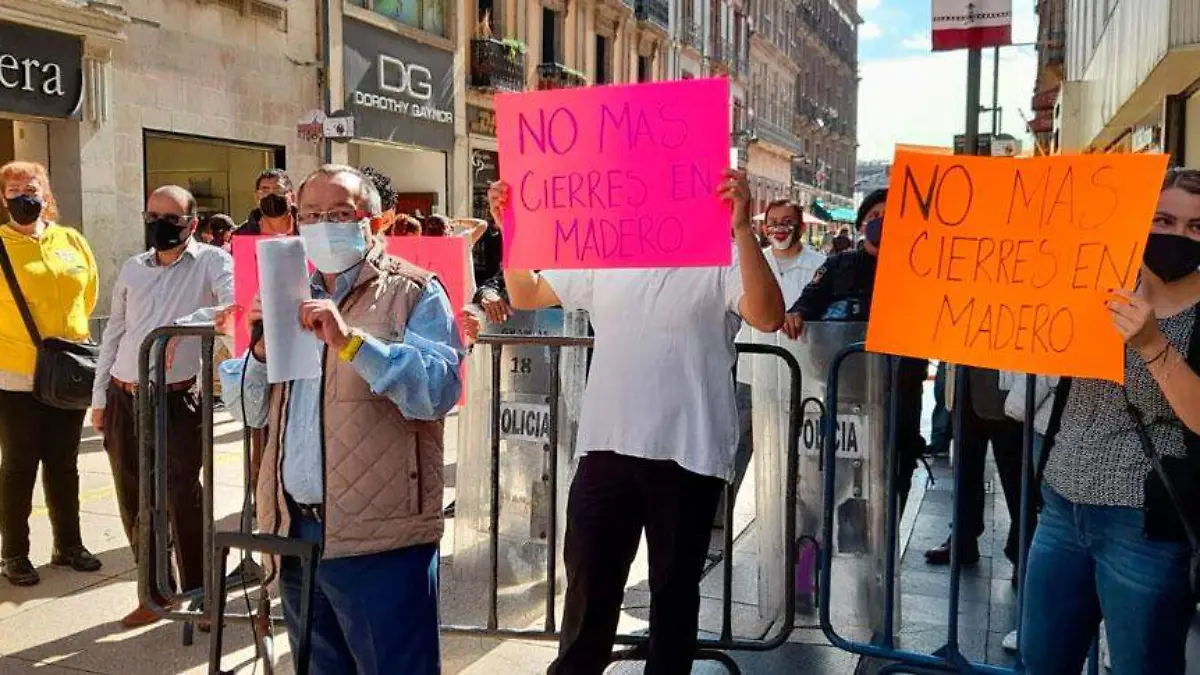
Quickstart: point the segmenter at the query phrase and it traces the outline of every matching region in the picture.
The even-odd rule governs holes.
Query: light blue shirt
[[[461,389],[459,366],[464,352],[448,297],[440,282],[430,282],[425,288],[409,317],[402,342],[390,342],[368,335],[350,365],[370,386],[372,394],[390,399],[408,419],[433,420],[443,418],[457,402]],[[320,424],[322,397],[320,378],[291,381],[283,443],[282,479],[285,490],[299,504],[320,504],[324,502],[323,434]],[[244,403],[245,424],[261,429],[267,422],[268,389],[266,365],[251,357],[242,379],[243,358],[225,361],[220,367],[223,397],[227,408],[235,418],[242,418]],[[314,275],[311,285],[314,299],[331,298],[340,303],[350,291],[359,274],[360,266],[338,275],[332,296],[327,292],[319,275]]]

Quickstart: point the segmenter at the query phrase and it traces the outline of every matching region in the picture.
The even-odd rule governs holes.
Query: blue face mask
[[[360,263],[366,256],[368,245],[366,234],[367,225],[365,221],[355,221],[346,223],[322,222],[300,226],[300,235],[304,242],[307,256],[317,270],[325,274],[337,274],[349,269]]]

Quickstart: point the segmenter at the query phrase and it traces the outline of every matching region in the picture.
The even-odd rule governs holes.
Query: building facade
[[[79,227],[92,245],[99,264],[102,285],[98,317],[107,313],[111,286],[122,262],[145,245],[142,217],[147,192],[163,184],[179,184],[195,193],[201,214],[223,212],[240,221],[253,206],[254,180],[262,168],[281,167],[300,174],[316,166],[320,148],[296,136],[295,125],[303,110],[319,105],[316,0],[247,0],[237,3],[208,0],[109,0],[103,3],[82,3],[69,0],[0,0],[0,162],[16,159],[39,161],[48,167],[63,224]]]
[[[1063,45],[1063,81],[1053,114],[1058,147],[1061,151],[1163,151],[1171,154],[1173,163],[1184,166],[1200,166],[1200,68],[1200,5],[1193,0],[1060,0],[1065,38]],[[1039,46],[1049,60],[1058,55],[1059,43],[1052,38]],[[1053,20],[1054,3],[1047,10]],[[1052,20],[1048,30],[1058,29]]]
[[[750,38],[750,98],[747,126],[750,131],[749,169],[756,200],[761,205],[779,197],[791,197],[828,220],[833,211],[852,206],[855,181],[858,83],[857,60],[857,28],[862,22],[851,2],[844,0],[756,0],[750,4],[752,34]]]
[[[465,84],[466,148],[460,159],[462,172],[455,175],[463,212],[487,218],[486,194],[488,185],[498,178],[499,164],[493,97],[497,93],[585,86],[658,81],[667,77],[670,41],[671,3],[666,0],[461,0],[459,48],[466,62]]]

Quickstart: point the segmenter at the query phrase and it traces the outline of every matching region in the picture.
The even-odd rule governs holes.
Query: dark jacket
[[[477,290],[473,302],[478,303],[484,290],[493,290],[500,294],[507,302],[508,298],[501,264],[503,252],[502,234],[499,228],[489,227],[483,236],[473,247],[472,254]]]
[[[1181,500],[1184,512],[1193,528],[1200,527],[1200,436],[1184,425],[1183,430],[1186,455],[1182,457],[1159,455],[1163,466]],[[1149,540],[1186,540],[1186,535],[1179,514],[1157,472],[1151,471],[1144,484],[1143,533]],[[1071,378],[1062,378],[1059,383],[1044,443],[1044,449],[1038,469],[1039,484],[1053,446],[1055,437],[1061,427],[1062,419],[1070,394]],[[1186,361],[1193,370],[1200,371],[1200,311],[1198,309]]]
[[[788,313],[799,313],[804,321],[868,321],[878,259],[863,250],[853,250],[831,256],[815,274],[812,281],[804,290]]]
[[[261,228],[260,221],[262,217],[262,211],[258,208],[254,208],[248,215],[246,220],[234,230],[233,235],[241,235],[256,236],[261,234]]]

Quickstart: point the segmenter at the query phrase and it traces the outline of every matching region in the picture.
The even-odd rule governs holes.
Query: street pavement
[[[33,560],[43,576],[40,586],[20,590],[0,581],[0,675],[50,674],[154,675],[207,673],[209,637],[197,632],[193,646],[183,646],[181,624],[164,621],[139,630],[124,631],[117,622],[136,605],[136,569],[120,522],[109,466],[98,436],[85,428],[80,458],[82,519],[85,544],[104,561],[104,570],[89,575],[50,567],[50,527],[39,486],[32,522]],[[897,642],[904,648],[932,652],[946,643],[948,570],[925,566],[922,551],[941,542],[947,534],[952,510],[949,463],[943,460],[933,463],[934,484],[919,470],[910,508],[902,527],[901,608]],[[999,644],[1015,622],[1016,598],[1009,581],[1013,572],[1001,552],[1008,518],[993,468],[989,463],[987,529],[980,543],[984,559],[963,575],[960,640],[967,657],[1001,665],[1011,664],[1012,658]],[[452,675],[530,674],[543,672],[556,653],[553,642],[446,636],[443,642],[445,672]],[[779,650],[734,655],[744,673],[801,673],[847,675],[873,672],[878,664],[865,663],[830,646],[818,630],[800,629]],[[748,639],[762,639],[772,628],[758,618],[753,513],[753,474],[751,470],[736,508],[734,570],[734,635]],[[243,495],[241,427],[219,411],[215,433],[215,514],[224,529],[235,529]],[[648,616],[647,568],[643,551],[632,572],[621,622],[621,632],[645,632]],[[226,630],[223,667],[239,674],[261,672],[248,626],[231,623]],[[453,557],[443,557],[443,613],[479,618],[485,605],[482,595],[457,588],[450,582]],[[710,637],[720,631],[721,562],[715,560],[702,589],[701,631]],[[454,419],[447,420],[448,502],[453,499],[457,425]],[[285,637],[277,627],[275,645],[279,658],[275,673],[292,673]],[[711,663],[698,663],[693,673],[715,675],[726,671]],[[639,673],[640,664],[614,664],[609,673]],[[450,520],[442,550],[453,552],[453,524]],[[231,611],[245,610],[241,596],[233,595],[228,605]],[[720,531],[714,531],[714,553],[718,548]],[[527,628],[541,625],[534,614]],[[1200,657],[1200,640],[1192,651]]]

